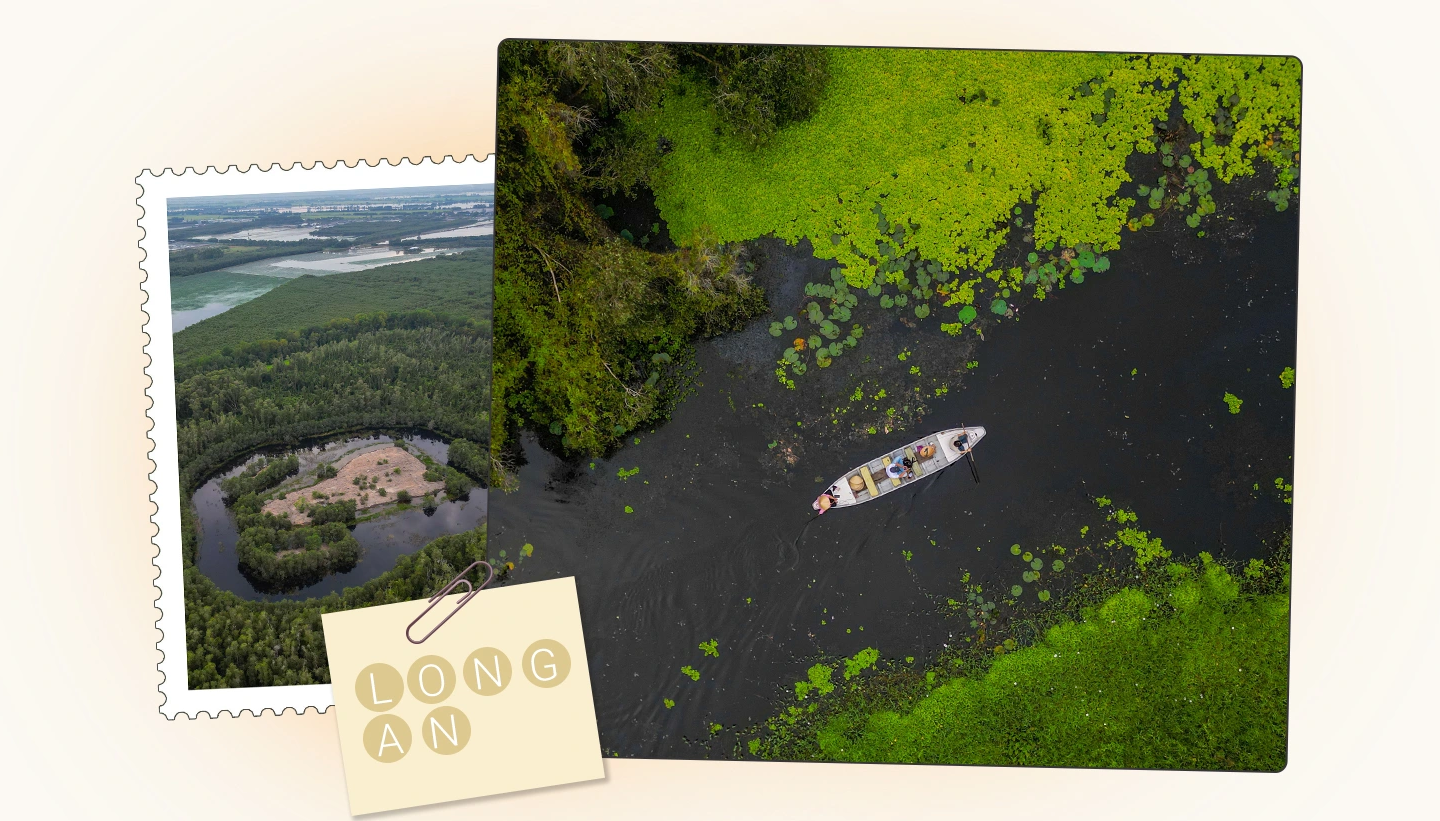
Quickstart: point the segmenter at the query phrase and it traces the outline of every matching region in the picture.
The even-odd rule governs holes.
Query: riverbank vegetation
[[[663,414],[684,383],[673,376],[694,337],[739,327],[768,308],[748,277],[745,242],[766,236],[808,243],[817,257],[835,262],[829,279],[808,285],[805,300],[775,317],[777,376],[788,388],[810,367],[826,368],[858,346],[864,331],[852,317],[860,298],[958,336],[1014,315],[1025,299],[1039,299],[1108,271],[1125,234],[1160,224],[1202,232],[1227,219],[1225,186],[1252,177],[1273,208],[1284,210],[1298,190],[1300,64],[1292,58],[714,46],[508,41],[501,47],[497,171],[496,362],[492,446],[499,455],[519,426],[553,434],[562,450],[601,454],[646,419]]]
[[[336,241],[309,240],[293,242],[258,242],[249,244],[227,243],[206,244],[202,247],[171,251],[169,255],[169,270],[171,278],[182,278],[234,266],[276,257],[316,252],[344,247],[344,243]]]
[[[1270,559],[1233,567],[1203,552],[1190,561],[1159,561],[1120,538],[1111,543],[1117,550],[1065,598],[1018,621],[1009,633],[986,625],[969,641],[923,670],[897,660],[877,662],[875,656],[847,661],[843,681],[831,680],[838,665],[817,664],[796,688],[796,700],[750,736],[742,752],[762,759],[959,764],[1279,771],[1286,765],[1290,570],[1287,536]]]
[[[324,613],[428,598],[474,561],[486,559],[486,528],[436,538],[415,553],[399,557],[394,568],[363,584],[327,596],[299,601],[253,602],[219,589],[193,565],[198,536],[188,504],[183,513],[186,560],[184,584],[186,640],[190,689],[330,683],[321,619]]]
[[[355,523],[356,505],[354,499],[315,505],[308,509],[309,524],[295,525],[290,518],[263,512],[260,498],[250,494],[232,507],[239,532],[236,549],[240,570],[257,591],[264,593],[281,593],[300,589],[319,582],[328,575],[353,569],[360,557],[360,546],[347,525]]]
[[[640,197],[669,145],[639,129],[636,118],[656,108],[670,83],[681,76],[703,93],[719,129],[750,146],[764,144],[775,132],[811,113],[828,77],[828,55],[821,50],[778,47],[505,41],[499,54],[496,213],[494,424],[491,447],[502,458],[514,428],[531,427],[551,435],[567,450],[598,454],[615,445],[625,433],[662,413],[683,388],[682,374],[691,339],[738,328],[766,309],[764,293],[749,281],[743,252],[696,231],[677,250],[657,251],[667,244],[658,220],[631,228],[608,223],[618,209],[599,205],[602,197]]]
[[[1125,232],[1146,229],[1168,214],[1199,231],[1218,210],[1215,186],[1266,173],[1273,207],[1283,211],[1298,186],[1300,63],[1290,58],[1161,55],[1005,53],[845,49],[832,52],[833,79],[812,117],[783,131],[759,150],[722,132],[713,113],[683,86],[675,86],[644,120],[644,129],[672,146],[652,176],[658,210],[676,240],[700,234],[728,243],[773,235],[792,243],[807,240],[817,257],[835,261],[831,280],[812,284],[812,301],[785,322],[807,323],[800,331],[825,337],[810,353],[777,347],[782,382],[804,372],[807,364],[826,367],[850,347],[837,339],[861,295],[877,300],[881,308],[936,322],[954,335],[1013,314],[1027,296],[1039,299],[1107,270]]]

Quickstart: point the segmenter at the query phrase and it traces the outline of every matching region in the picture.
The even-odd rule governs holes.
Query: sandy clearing
[[[338,469],[337,475],[312,486],[290,491],[284,499],[270,499],[263,507],[264,512],[279,516],[288,515],[293,523],[305,524],[310,518],[295,507],[302,498],[310,504],[326,504],[348,499],[356,500],[359,511],[394,502],[398,491],[405,490],[417,501],[426,494],[444,489],[444,481],[428,482],[424,480],[425,466],[417,457],[399,447],[389,446],[356,455]],[[366,489],[362,490],[353,480],[362,476]],[[314,493],[324,494],[328,499],[316,499]],[[380,495],[379,488],[386,490],[386,495]]]

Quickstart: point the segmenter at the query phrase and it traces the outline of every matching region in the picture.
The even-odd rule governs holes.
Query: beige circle
[[[422,657],[413,663],[407,676],[407,682],[410,692],[420,701],[431,704],[443,701],[451,694],[455,685],[455,673],[450,664],[444,659],[438,656],[431,655]]]
[[[357,677],[355,688],[357,699],[368,709],[378,712],[385,712],[393,708],[401,701],[404,691],[404,681],[396,669],[385,663],[375,663],[364,668]]]
[[[421,738],[432,751],[444,755],[456,754],[465,747],[471,735],[471,725],[464,713],[458,709],[447,705],[436,708],[424,719],[421,729]]]
[[[398,716],[392,715],[380,715],[371,720],[363,732],[362,739],[366,752],[374,759],[383,763],[392,763],[400,760],[409,752],[411,741],[411,731],[405,721]]]
[[[571,661],[569,653],[559,642],[548,639],[542,639],[535,642],[527,648],[522,659],[522,670],[531,683],[542,688],[551,688],[557,686],[567,678],[571,667]]]
[[[503,652],[493,647],[483,647],[473,652],[466,659],[462,668],[462,674],[467,685],[476,693],[483,696],[495,695],[503,691],[509,684],[513,676],[511,663]]]

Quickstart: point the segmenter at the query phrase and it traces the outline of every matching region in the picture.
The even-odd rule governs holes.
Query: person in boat
[[[961,435],[954,440],[953,447],[963,455],[970,450],[968,435]]]
[[[831,490],[821,494],[812,504],[812,508],[816,510],[822,515],[838,502],[838,498],[832,494],[833,488]]]
[[[904,479],[913,478],[913,472],[910,467],[907,460],[905,461],[892,463],[885,468],[886,475],[890,478],[904,480]]]

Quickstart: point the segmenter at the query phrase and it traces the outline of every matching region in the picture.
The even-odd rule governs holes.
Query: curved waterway
[[[827,281],[831,262],[811,258],[807,247],[770,243],[757,275],[776,310],[741,332],[699,344],[697,389],[662,426],[641,432],[610,459],[562,461],[527,435],[517,493],[498,496],[490,521],[493,550],[533,543],[535,552],[512,581],[577,577],[602,742],[607,753],[643,757],[730,757],[738,730],[755,725],[795,698],[793,687],[812,663],[876,646],[885,658],[916,657],[917,667],[963,636],[969,627],[938,612],[946,597],[962,597],[964,571],[994,599],[1021,579],[1010,545],[1077,544],[1081,526],[1104,521],[1094,497],[1110,496],[1179,557],[1206,551],[1241,560],[1266,553],[1265,540],[1289,525],[1290,508],[1273,491],[1275,477],[1293,478],[1293,396],[1276,377],[1295,361],[1298,217],[1259,205],[1204,241],[1183,229],[1128,233],[1110,271],[1025,308],[976,347],[942,335],[936,323],[879,314],[864,297],[854,317],[868,327],[863,341],[819,376],[834,383],[825,391],[813,366],[792,391],[777,385],[773,372],[781,342],[769,336],[768,325],[804,305],[803,283]],[[824,486],[848,469],[930,430],[984,424],[989,434],[977,450],[980,484],[958,465],[875,502],[815,517],[809,503]],[[924,373],[960,373],[907,429],[848,437],[826,434],[836,404],[862,379],[867,398],[884,385],[894,397],[909,389],[902,357]],[[1231,415],[1221,398],[1229,391],[1245,400],[1240,415]],[[719,658],[701,654],[699,642],[718,639]],[[699,682],[680,674],[684,664],[701,671]]]
[[[404,511],[381,508],[381,515],[354,525],[351,531],[363,549],[359,563],[350,571],[334,574],[313,585],[285,594],[258,593],[240,571],[234,550],[239,536],[233,513],[224,504],[219,482],[242,471],[245,463],[208,480],[193,496],[200,536],[196,567],[219,587],[250,600],[299,600],[322,596],[364,583],[393,568],[398,557],[412,553],[440,536],[464,532],[486,523],[487,490],[476,486],[464,499],[443,501],[430,513],[416,506]],[[392,444],[395,439],[387,434],[347,439],[297,451],[300,458],[300,476],[314,470],[320,460],[331,462]],[[406,436],[403,441],[444,465],[449,447],[445,442],[431,437]]]

